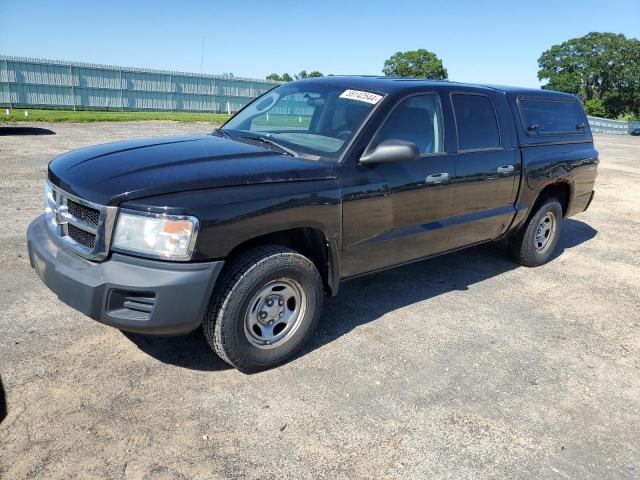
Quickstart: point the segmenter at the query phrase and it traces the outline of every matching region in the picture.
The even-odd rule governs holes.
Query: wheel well
[[[559,200],[562,207],[563,216],[567,215],[568,210],[571,191],[569,184],[565,182],[558,182],[546,186],[539,194],[536,204],[539,204],[548,198],[553,197]]]
[[[301,227],[292,229],[274,232],[250,239],[234,247],[227,257],[230,260],[246,250],[262,245],[273,244],[287,247],[303,255],[312,261],[318,270],[322,278],[326,293],[332,295],[332,288],[329,281],[329,255],[328,242],[324,233],[320,230],[308,227]]]

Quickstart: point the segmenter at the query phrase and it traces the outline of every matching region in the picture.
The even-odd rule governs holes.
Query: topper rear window
[[[582,111],[577,101],[567,101],[549,100],[526,98],[519,98],[517,103],[522,123],[527,135],[549,135],[572,134],[582,134],[586,132],[587,126],[586,120]]]

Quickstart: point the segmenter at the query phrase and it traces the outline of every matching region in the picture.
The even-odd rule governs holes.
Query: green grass
[[[102,122],[162,120],[185,122],[206,122],[219,125],[225,122],[230,116],[226,114],[201,113],[193,112],[135,112],[89,111],[45,110],[28,110],[29,115],[25,118],[24,109],[16,109],[10,110],[10,114],[7,117],[5,109],[0,109],[0,123],[23,121],[60,122]]]
[[[311,116],[301,116],[277,114],[270,114],[267,121],[267,115],[261,115],[253,119],[252,126],[254,128],[258,127],[264,131],[271,129],[275,129],[288,128],[305,130],[309,128],[311,120]]]

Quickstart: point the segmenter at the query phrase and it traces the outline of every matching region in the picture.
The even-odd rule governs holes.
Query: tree
[[[398,52],[384,62],[383,73],[387,76],[408,77],[441,80],[447,79],[448,75],[447,71],[444,67],[441,59],[435,54],[424,49],[420,49],[414,51]]]
[[[294,79],[290,74],[286,73],[279,75],[276,73],[272,73],[265,77],[267,80],[283,82],[290,82],[294,80]],[[294,76],[296,80],[306,78],[317,77],[321,77],[324,75],[318,71],[313,71],[308,73],[304,70]]]
[[[585,112],[589,115],[597,117],[607,117],[607,112],[603,104],[602,100],[598,99],[589,99],[584,102]]]
[[[538,79],[547,81],[543,88],[571,93],[579,96],[586,104],[591,100],[598,100],[607,116],[615,118],[625,113],[640,114],[640,40],[633,38],[629,39],[621,34],[592,32],[582,37],[570,39],[543,52],[538,61],[539,66]],[[590,108],[596,108],[598,104],[590,101]]]

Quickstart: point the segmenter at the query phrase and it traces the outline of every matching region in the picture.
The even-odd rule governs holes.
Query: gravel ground
[[[228,368],[209,350],[201,333],[179,338],[153,338],[124,334],[86,318],[60,302],[45,288],[27,261],[25,235],[28,223],[42,211],[42,187],[47,162],[56,154],[84,145],[141,136],[210,131],[210,125],[159,122],[105,124],[29,124],[24,127],[50,129],[55,135],[0,135],[0,374],[6,393],[8,415],[0,425],[0,478],[256,478],[467,478],[640,478],[640,138],[597,136],[601,157],[596,198],[589,211],[565,222],[557,258],[537,270],[518,267],[505,258],[500,244],[480,247],[345,283],[338,297],[328,300],[317,336],[295,360],[280,368],[250,376]]]

